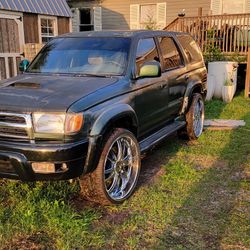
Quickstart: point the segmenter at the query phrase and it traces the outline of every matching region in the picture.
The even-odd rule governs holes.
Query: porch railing
[[[184,17],[178,17],[164,29],[170,31],[186,32],[190,33],[196,40],[200,46],[203,52],[207,52],[208,49],[215,47],[219,49],[223,53],[229,55],[234,53],[238,53],[240,55],[247,55],[248,48],[250,45],[250,13],[246,14],[228,14],[208,16]]]

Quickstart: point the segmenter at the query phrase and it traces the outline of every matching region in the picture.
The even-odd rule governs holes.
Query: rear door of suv
[[[184,59],[182,54],[174,38],[174,37],[166,35],[157,36],[163,64],[162,66],[163,68],[162,70],[164,78],[167,83],[168,89],[168,101],[167,114],[169,118],[175,118],[179,112],[183,101],[183,97],[186,90],[188,77],[187,70],[185,66]]]
[[[203,58],[202,52],[200,48],[196,42],[190,34],[184,34],[186,33],[182,34],[178,34],[176,35],[176,39],[179,44],[180,48],[183,52],[184,57],[185,57],[187,73],[188,75],[188,82],[191,83],[196,83],[202,84],[204,88],[205,88],[207,80],[207,72]]]

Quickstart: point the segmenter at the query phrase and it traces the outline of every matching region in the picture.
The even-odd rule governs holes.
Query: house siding
[[[24,13],[23,15],[23,19],[24,33],[25,43],[39,43],[39,38],[38,25],[38,21],[37,14]]]
[[[39,43],[39,28],[41,27],[38,27],[38,15],[36,14],[24,13],[23,16],[24,31],[24,35],[25,43]],[[58,35],[59,35],[70,32],[70,19],[66,17],[57,17],[58,31]]]
[[[183,9],[185,9],[185,13],[187,17],[190,16],[197,16],[198,14],[198,8],[202,7],[202,14],[204,15],[208,15],[210,12],[211,2],[208,0],[198,0],[200,1],[192,0],[184,0],[186,1],[180,0],[170,0],[172,1],[167,1],[167,24],[168,24],[174,20]]]
[[[133,4],[161,3],[166,2],[167,7],[166,8],[167,13],[166,24],[167,24],[174,20],[183,9],[185,9],[186,16],[196,16],[198,12],[198,8],[201,7],[203,8],[203,14],[208,14],[210,10],[210,5],[211,5],[209,0],[200,0],[198,5],[196,0],[185,0],[187,1],[179,0],[171,0],[165,1],[161,0],[157,1],[149,0],[132,0],[124,1],[110,0],[106,0],[102,2],[103,14],[103,29],[129,29],[130,25],[130,5]]]
[[[84,3],[80,1],[69,1],[70,8],[92,8],[98,5],[102,7],[102,29],[115,29],[113,30],[130,29],[130,4],[146,4],[166,3],[166,24],[167,24],[173,21],[184,8],[185,10],[186,16],[196,16],[198,12],[198,8],[201,7],[203,8],[203,14],[207,14],[210,13],[211,1],[209,0],[199,0],[198,5],[196,0],[166,0],[168,1],[160,0],[128,0],[124,1],[110,0],[106,0],[98,4],[98,1],[93,1],[89,2],[85,1]],[[73,31],[77,31],[78,27],[77,18],[73,18],[72,25],[73,23]]]
[[[70,32],[70,19],[65,17],[59,17],[57,18],[58,28],[58,35],[59,35]]]

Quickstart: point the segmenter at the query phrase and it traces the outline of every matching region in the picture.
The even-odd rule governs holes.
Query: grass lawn
[[[0,180],[0,249],[128,249],[250,249],[250,104],[250,100],[245,99],[241,95],[234,98],[233,102],[227,105],[217,100],[206,103],[206,118],[244,119],[248,125],[233,131],[205,131],[197,142],[188,142],[180,140],[175,136],[168,139],[144,158],[142,166],[143,168],[138,189],[132,198],[121,206],[101,207],[82,201],[78,198],[79,188],[77,182],[73,183],[68,182],[25,184],[14,181]]]

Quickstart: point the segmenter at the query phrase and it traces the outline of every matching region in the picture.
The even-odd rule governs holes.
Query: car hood
[[[85,77],[61,76],[23,74],[13,78],[0,82],[0,110],[11,111],[31,112],[34,111],[66,111],[73,103],[86,96],[100,89],[108,86],[117,82],[118,78],[92,77]]]

